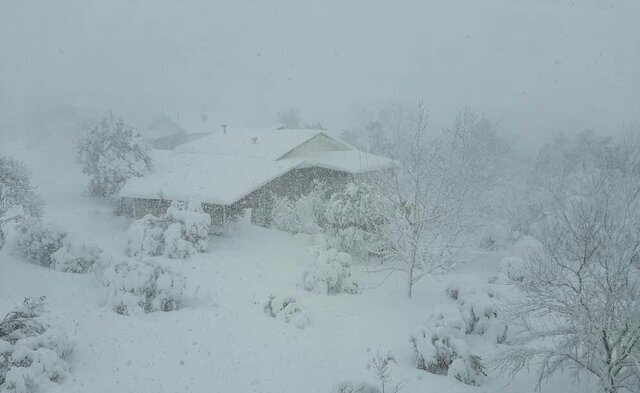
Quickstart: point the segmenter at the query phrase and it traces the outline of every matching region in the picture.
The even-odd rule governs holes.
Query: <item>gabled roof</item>
[[[314,167],[324,168],[349,173],[354,175],[382,170],[395,168],[399,166],[398,162],[388,158],[366,153],[356,150],[350,150],[348,151],[331,151],[310,153],[305,158],[299,158],[304,161],[298,166],[299,168]]]
[[[204,154],[237,156],[275,160],[282,158],[298,147],[317,137],[322,136],[328,138],[345,150],[352,149],[345,143],[330,137],[320,130],[304,129],[285,129],[281,130],[229,130],[226,134],[222,133],[212,134],[196,141],[179,146],[174,151],[181,153],[197,153]]]
[[[285,173],[299,166],[302,161],[296,160],[270,161],[244,157],[203,155],[199,154],[178,154],[172,151],[154,151],[150,152],[153,162],[153,167],[150,173],[144,176],[129,179],[120,192],[120,197],[154,199],[183,200],[198,199],[206,203],[225,205],[230,205]]]

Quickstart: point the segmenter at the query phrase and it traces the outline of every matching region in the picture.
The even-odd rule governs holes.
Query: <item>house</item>
[[[377,156],[360,151],[321,130],[286,130],[239,131],[211,134],[197,140],[181,145],[170,151],[152,151],[153,167],[151,173],[143,177],[129,179],[120,192],[121,197],[131,202],[135,217],[141,217],[146,214],[161,215],[173,200],[199,199],[206,213],[210,213],[214,226],[223,226],[227,220],[240,214],[246,209],[252,209],[252,222],[264,226],[270,224],[271,208],[273,195],[286,196],[294,198],[307,193],[313,188],[316,181],[322,181],[331,189],[335,189],[356,178],[395,168],[396,162],[388,158]]]

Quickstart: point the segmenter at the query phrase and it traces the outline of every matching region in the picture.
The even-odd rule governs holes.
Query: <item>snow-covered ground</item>
[[[177,311],[128,316],[117,315],[106,304],[106,291],[93,275],[62,273],[36,266],[0,251],[0,315],[4,315],[25,296],[47,296],[51,323],[66,332],[74,344],[74,352],[70,360],[72,374],[55,390],[66,393],[221,392],[330,392],[335,385],[345,380],[375,383],[368,363],[376,353],[392,352],[397,362],[392,368],[393,383],[404,382],[402,392],[534,392],[534,376],[523,375],[510,382],[500,377],[479,388],[465,385],[455,380],[416,369],[409,339],[435,309],[454,305],[444,290],[451,281],[467,286],[487,286],[490,277],[497,274],[500,258],[512,254],[508,251],[474,254],[473,262],[444,277],[428,277],[417,283],[413,300],[407,300],[403,274],[372,273],[360,264],[354,268],[363,290],[363,294],[327,296],[303,291],[301,284],[302,272],[310,257],[306,249],[311,239],[240,223],[224,236],[212,238],[209,252],[182,261],[162,260],[184,274],[189,282],[187,307]],[[42,143],[13,149],[6,143],[0,150],[22,160],[33,172],[33,181],[46,202],[46,218],[87,237],[118,258],[124,258],[125,232],[130,220],[113,216],[108,206],[84,195],[86,179],[76,163],[72,144],[62,139],[49,138]],[[310,323],[304,330],[270,317],[262,310],[270,294],[297,297],[309,315]],[[584,392],[589,387],[573,385],[569,379],[558,379],[542,387],[550,392]]]

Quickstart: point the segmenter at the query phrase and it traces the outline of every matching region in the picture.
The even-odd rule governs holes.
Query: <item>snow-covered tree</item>
[[[32,216],[38,217],[42,215],[43,203],[40,197],[36,194],[33,186],[31,183],[31,176],[27,168],[20,162],[8,157],[0,156],[0,218],[4,216],[9,209],[17,206],[21,206],[25,213]]]
[[[534,234],[541,245],[524,261],[524,278],[519,284],[525,297],[514,305],[515,346],[499,358],[502,368],[514,373],[530,365],[538,366],[538,385],[560,370],[571,369],[575,378],[587,374],[596,379],[602,392],[611,393],[628,391],[637,392],[640,384],[640,271],[635,261],[640,253],[640,143],[625,141],[619,143],[584,132],[574,138],[565,138],[544,149],[539,159],[541,184],[548,193],[545,218],[534,227]]]
[[[80,147],[79,156],[85,173],[90,176],[89,190],[90,194],[97,197],[110,197],[116,195],[128,178],[141,176],[151,168],[151,159],[144,149],[143,139],[134,127],[120,119],[109,116],[96,125],[92,126]]]
[[[351,253],[358,257],[365,258],[371,253],[379,253],[382,240],[380,233],[381,228],[385,222],[385,199],[380,196],[372,185],[364,182],[353,182],[347,184],[344,189],[333,194],[327,204],[324,216],[328,235],[336,239],[338,249]]]
[[[378,186],[380,194],[386,200],[388,208],[383,210],[385,216],[383,230],[384,243],[383,256],[392,264],[400,264],[400,268],[407,273],[407,293],[411,298],[414,284],[425,274],[448,269],[453,261],[445,255],[449,249],[447,236],[454,237],[460,229],[459,220],[462,209],[471,196],[471,179],[474,174],[473,167],[456,161],[453,149],[454,145],[442,136],[434,138],[427,139],[427,121],[425,109],[420,102],[416,112],[413,135],[401,158],[402,168],[384,183]]]

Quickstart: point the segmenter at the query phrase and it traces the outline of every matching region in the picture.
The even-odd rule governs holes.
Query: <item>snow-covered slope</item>
[[[364,290],[362,294],[326,296],[302,291],[301,274],[310,257],[306,250],[310,238],[249,226],[244,222],[224,236],[214,238],[208,252],[183,261],[161,260],[187,276],[188,306],[178,311],[131,316],[118,315],[105,306],[106,292],[93,276],[54,272],[0,252],[0,315],[4,315],[25,296],[47,296],[50,307],[51,322],[67,332],[74,342],[75,351],[71,359],[72,376],[55,390],[64,393],[253,392],[275,393],[328,392],[342,380],[375,382],[368,364],[375,353],[391,351],[397,361],[391,370],[394,383],[403,382],[402,392],[533,392],[532,378],[524,375],[512,383],[499,378],[481,388],[470,387],[447,377],[430,374],[415,368],[409,338],[436,308],[451,304],[444,290],[451,281],[483,286],[496,271],[501,254],[482,254],[450,277],[424,279],[418,283],[413,301],[406,299],[403,277],[399,274],[367,273],[363,266],[355,266],[356,274]],[[112,216],[108,206],[84,196],[85,179],[76,165],[72,147],[61,141],[13,152],[34,171],[33,180],[46,201],[46,217],[71,230],[83,233],[117,258],[124,258],[125,232],[129,220]],[[269,317],[262,309],[270,294],[297,297],[310,317],[310,325],[303,330]],[[552,380],[547,391],[582,392],[585,386],[572,386],[566,381]]]

